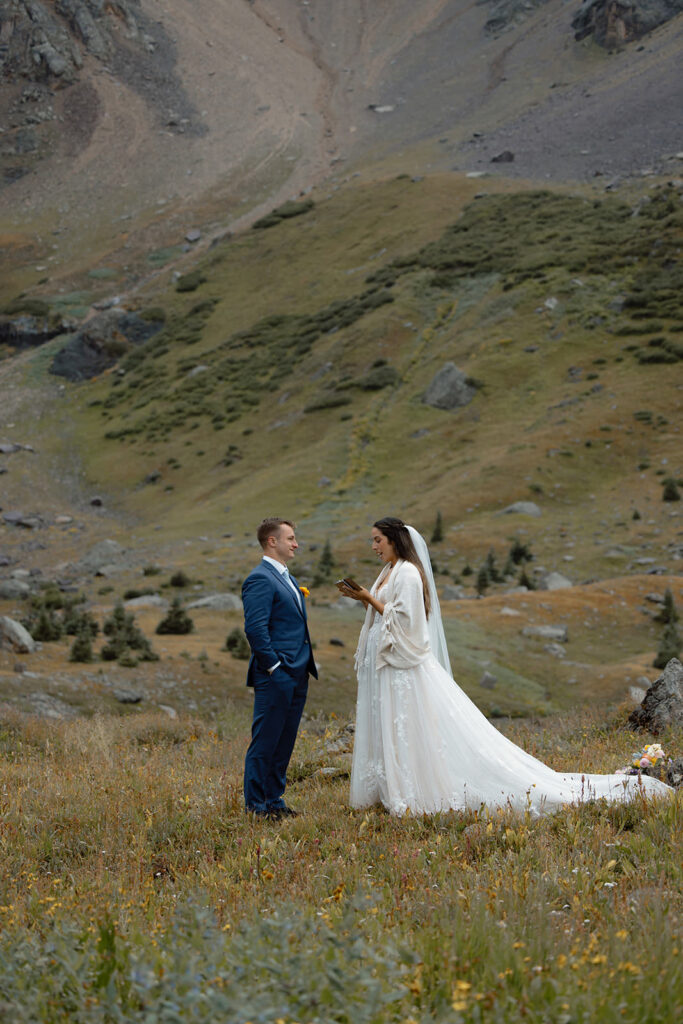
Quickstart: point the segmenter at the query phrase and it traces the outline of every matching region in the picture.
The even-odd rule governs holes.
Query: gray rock
[[[226,611],[242,611],[242,601],[237,595],[226,593],[220,594],[208,595],[192,602],[187,605],[187,609],[200,609],[205,608],[213,610]]]
[[[11,600],[15,600],[25,598],[30,594],[31,590],[30,585],[20,580],[11,579],[7,580],[0,580],[0,599]]]
[[[60,699],[44,692],[35,692],[28,697],[33,709],[34,714],[44,718],[48,718],[54,720],[62,720],[76,717],[77,712],[73,707]]]
[[[503,514],[518,514],[539,517],[542,515],[541,509],[533,502],[529,501],[518,501],[501,510]]]
[[[629,722],[633,728],[647,729],[655,735],[672,726],[683,726],[683,666],[677,658],[673,658],[668,663],[662,673],[649,688],[639,708],[635,709],[629,717]]]
[[[175,708],[171,706],[163,704],[159,704],[159,710],[164,712],[170,719],[174,720],[178,718],[178,714]]]
[[[156,593],[151,595],[144,595],[124,602],[124,607],[129,610],[133,610],[141,608],[159,608],[165,610],[168,606],[168,601]]]
[[[666,772],[666,782],[673,787],[676,788],[680,787],[683,783],[683,758],[677,758],[672,760],[670,764],[667,765]]]
[[[484,688],[491,689],[495,688],[497,681],[497,677],[493,674],[485,670],[480,680],[479,685]]]
[[[517,610],[507,606],[503,606],[500,610],[500,614],[505,616],[512,617],[517,617],[521,615],[521,612]],[[526,588],[523,589],[526,591]]]
[[[664,597],[658,593],[651,592],[645,595],[645,600],[651,603],[654,603],[660,605],[664,605]]]
[[[441,599],[445,601],[456,600],[460,600],[464,599],[466,595],[465,588],[458,585],[448,584],[442,589]]]
[[[466,376],[454,363],[450,362],[445,364],[433,379],[423,397],[424,403],[436,408],[453,411],[466,405],[475,397],[476,389],[470,385]]]
[[[564,643],[568,642],[568,632],[567,627],[563,626],[541,625],[530,625],[522,629],[522,635],[528,637],[536,637],[554,642],[559,642]]]
[[[660,25],[681,13],[681,0],[631,0],[627,3],[614,4],[607,0],[585,0],[574,16],[571,25],[575,32],[575,40],[580,41],[591,34],[597,43],[609,50],[619,48],[625,44],[641,38]]]
[[[640,705],[648,692],[641,687],[631,685],[628,689],[628,697],[631,702],[636,705]]]
[[[186,233],[185,238],[189,243],[195,243],[201,239],[202,235],[200,229],[191,229]]]
[[[106,539],[94,545],[83,557],[78,564],[81,569],[95,573],[107,567],[120,565],[125,560],[126,550],[114,540]]]
[[[126,566],[112,563],[108,565],[104,565],[95,572],[96,577],[110,578],[126,570]]]
[[[561,659],[566,656],[566,652],[563,647],[556,643],[545,644],[543,650],[555,657]]]
[[[36,643],[26,629],[18,622],[6,616],[0,616],[0,639],[7,641],[16,652],[21,653],[33,653],[36,649]]]
[[[539,581],[538,588],[540,590],[553,591],[567,588],[573,586],[572,582],[562,574],[558,572],[549,573]]]
[[[147,341],[162,329],[162,323],[144,320],[136,314],[120,308],[111,308],[90,319],[71,335],[65,346],[56,354],[50,366],[50,373],[75,381],[90,379],[115,365],[128,349]]]
[[[121,688],[117,688],[112,691],[113,695],[117,701],[123,704],[139,704],[143,699],[142,695],[129,689]]]

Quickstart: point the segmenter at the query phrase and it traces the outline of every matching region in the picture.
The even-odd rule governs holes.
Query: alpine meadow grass
[[[26,718],[6,719],[0,731],[1,852],[0,883],[0,1014],[11,1022],[226,1021],[257,1024],[339,1022],[576,1021],[674,1021],[683,994],[680,948],[683,813],[680,795],[667,802],[589,803],[537,819],[521,814],[448,813],[428,818],[393,818],[379,808],[356,812],[348,807],[348,727],[336,718],[305,723],[291,766],[290,800],[302,815],[277,823],[256,822],[242,811],[241,772],[249,725],[243,710],[213,720],[142,713],[55,723]],[[629,760],[641,741],[625,728],[625,715],[616,712],[608,722],[596,712],[508,727],[510,736],[557,769],[612,771]],[[661,737],[665,751],[680,752],[683,734]]]

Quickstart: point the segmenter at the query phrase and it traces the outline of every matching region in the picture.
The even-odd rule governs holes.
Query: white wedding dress
[[[425,614],[421,577],[415,565],[399,559],[385,584],[390,567],[386,565],[371,590],[384,604],[383,616],[368,608],[356,655],[358,690],[355,737],[350,792],[351,806],[358,808],[380,803],[393,814],[430,814],[438,811],[506,807],[538,814],[566,804],[602,797],[621,802],[637,794],[662,795],[673,792],[668,786],[650,777],[557,773],[503,736],[457,685],[449,672],[439,608],[430,567],[427,572],[433,608],[429,623]],[[423,565],[428,561],[417,547]],[[436,649],[442,662],[432,653]]]

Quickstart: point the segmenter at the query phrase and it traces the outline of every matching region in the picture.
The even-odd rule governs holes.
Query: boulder
[[[666,782],[673,787],[677,788],[683,785],[683,758],[675,758],[666,767]]]
[[[29,595],[31,591],[30,586],[23,581],[12,579],[0,580],[0,599],[11,600],[23,599]]]
[[[139,704],[143,699],[143,695],[129,689],[121,688],[115,688],[112,692],[114,697],[119,703],[126,704]]]
[[[609,0],[585,0],[571,22],[577,42],[592,34],[597,43],[608,49],[615,49],[625,44],[641,38],[660,25],[681,13],[682,5],[680,0]]]
[[[633,686],[633,685],[628,688],[628,699],[635,705],[640,705],[647,694],[647,690],[639,686]]]
[[[562,574],[558,572],[550,572],[539,581],[538,588],[540,590],[552,591],[567,588],[573,586],[572,582]]]
[[[164,327],[162,323],[144,320],[136,314],[117,308],[112,308],[101,313],[89,320],[69,338],[66,344],[55,356],[50,367],[51,373],[73,381],[90,379],[115,365],[132,347],[144,343]]]
[[[491,689],[495,688],[497,681],[497,677],[493,674],[487,671],[484,671],[480,680],[479,685],[484,688]]]
[[[564,643],[568,642],[568,632],[567,627],[563,626],[543,625],[530,625],[522,629],[522,635],[526,637],[536,637],[553,642],[559,642]]]
[[[538,517],[542,515],[541,509],[534,502],[528,501],[518,501],[501,510],[503,514],[520,514],[534,517]]]
[[[445,601],[454,600],[460,600],[464,599],[466,595],[465,588],[459,585],[448,584],[444,586],[441,596],[441,599]]]
[[[543,649],[549,654],[560,659],[564,658],[566,656],[566,652],[564,648],[559,644],[555,643],[545,644]]]
[[[124,602],[124,607],[129,610],[135,610],[141,608],[159,608],[165,610],[168,606],[168,601],[156,593],[147,595],[142,595]]]
[[[84,570],[95,573],[101,570],[105,567],[118,564],[124,560],[126,553],[125,549],[119,544],[113,540],[106,539],[94,545],[83,557],[79,563],[79,567]]]
[[[683,666],[677,658],[673,658],[668,663],[662,673],[648,689],[640,707],[636,708],[629,717],[629,723],[634,728],[646,729],[656,735],[671,726],[683,727]]]
[[[206,609],[222,611],[242,611],[242,601],[237,595],[225,593],[221,594],[208,595],[192,602],[187,605],[187,609]]]
[[[0,616],[0,640],[4,641],[8,641],[12,648],[19,653],[33,653],[36,649],[36,643],[26,629],[18,622],[6,616]]]
[[[476,393],[475,388],[469,383],[465,374],[453,363],[449,362],[445,364],[433,379],[423,397],[423,402],[433,407],[449,411],[453,411],[466,405],[472,400]]]

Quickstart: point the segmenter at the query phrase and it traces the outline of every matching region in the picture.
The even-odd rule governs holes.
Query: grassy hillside
[[[354,687],[350,658],[358,625],[356,618],[329,606],[337,591],[316,573],[321,546],[329,539],[337,566],[370,582],[377,570],[368,545],[369,525],[382,514],[399,513],[430,536],[439,509],[445,538],[432,547],[439,584],[461,583],[469,597],[488,552],[502,571],[516,537],[534,556],[525,569],[530,580],[559,569],[577,586],[563,591],[506,595],[522,568],[490,588],[482,601],[445,602],[456,676],[489,713],[546,712],[598,695],[619,700],[636,677],[649,673],[661,631],[643,611],[645,594],[671,586],[680,602],[680,524],[677,503],[663,501],[664,481],[683,477],[680,455],[680,363],[683,346],[679,251],[683,225],[679,192],[664,182],[607,197],[587,191],[541,191],[439,175],[418,180],[402,177],[359,185],[353,178],[284,211],[261,226],[222,241],[178,276],[166,268],[135,297],[140,313],[164,326],[147,344],[121,351],[120,363],[98,380],[45,394],[46,371],[58,340],[25,359],[24,386],[43,388],[40,425],[33,420],[34,399],[21,424],[41,452],[41,473],[28,479],[24,501],[69,459],[80,464],[75,495],[102,492],[110,513],[96,527],[137,550],[137,564],[108,589],[109,599],[150,582],[141,576],[146,561],[186,568],[205,590],[235,588],[256,557],[254,526],[265,514],[287,514],[297,521],[302,545],[295,571],[312,588],[311,622],[330,686],[320,704],[341,714],[351,709]],[[228,620],[201,612],[192,656],[210,652],[200,676],[215,694],[223,693],[226,676],[241,688],[241,667],[221,651]],[[421,399],[433,376],[449,361],[456,362],[477,390],[473,401],[455,413],[429,407]],[[521,633],[523,626],[543,623],[569,626],[564,662]],[[76,557],[85,539],[79,530],[52,531],[54,562]],[[517,500],[534,500],[541,516],[500,513]],[[45,669],[63,670],[68,646],[49,650]],[[484,669],[498,676],[493,694],[478,687]],[[328,645],[337,635],[348,650]]]
[[[260,509],[286,506],[311,535],[358,524],[358,510],[400,509],[421,524],[440,507],[451,525],[463,523],[476,508],[477,529],[497,537],[491,516],[512,500],[542,494],[546,530],[581,514],[581,527],[592,526],[588,499],[601,507],[610,493],[624,518],[636,501],[657,502],[662,464],[675,475],[677,372],[683,350],[679,250],[683,225],[680,196],[666,185],[649,195],[635,217],[629,201],[535,192],[472,197],[471,185],[447,178],[415,182],[403,179],[357,188],[347,186],[299,216],[219,244],[178,286],[202,282],[189,294],[167,287],[139,298],[149,316],[166,316],[165,329],[146,345],[130,352],[106,381],[71,390],[91,474],[126,494],[126,507],[169,528],[215,528],[221,518],[237,531],[250,527]],[[476,401],[458,414],[432,409],[420,401],[428,382],[447,359],[456,362],[480,387]],[[137,486],[153,468],[161,472],[154,497]],[[455,221],[469,200],[465,216],[442,235],[443,222]]]

